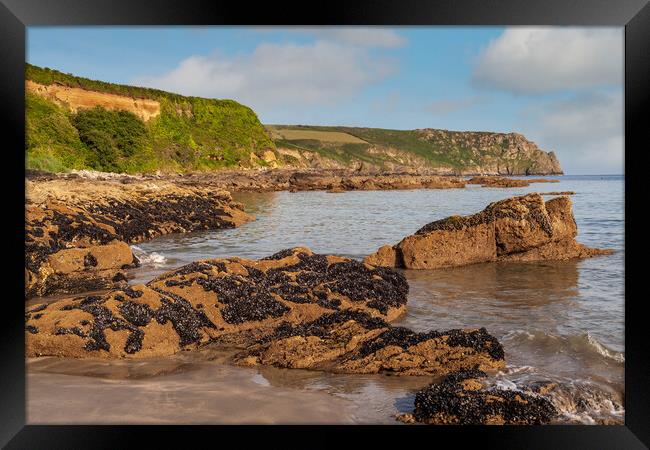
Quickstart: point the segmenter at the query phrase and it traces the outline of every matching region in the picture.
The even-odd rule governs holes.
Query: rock
[[[170,233],[236,227],[254,218],[243,211],[242,205],[235,203],[227,192],[212,192],[208,189],[189,188],[166,182],[143,181],[134,177],[113,179],[87,178],[77,176],[76,178],[35,180],[27,181],[25,241],[26,297],[76,293],[91,290],[121,287],[127,279],[124,270],[136,265],[137,261],[127,243],[133,243]]]
[[[405,307],[408,286],[403,276],[389,269],[369,267],[359,262],[336,256],[316,255],[304,247],[284,251],[259,261],[235,258],[198,261],[162,275],[146,284],[118,290],[99,296],[80,297],[58,301],[46,307],[36,316],[33,309],[28,309],[27,325],[39,330],[28,334],[28,355],[63,355],[75,357],[137,357],[169,354],[217,339],[232,345],[249,345],[265,333],[273,331],[282,323],[298,324],[314,320],[326,313],[351,309],[367,313],[369,317],[392,319],[402,313]],[[57,331],[59,327],[78,328],[80,332],[62,333]],[[126,339],[139,341],[135,347],[126,345]],[[108,336],[120,335],[124,343]],[[111,339],[118,344],[111,346]]]
[[[378,251],[366,257],[364,260],[365,263],[376,266],[389,267],[402,267],[401,257],[401,253],[397,249],[392,246],[388,245],[384,245],[378,249]]]
[[[362,168],[358,170],[342,169],[313,169],[279,168],[253,171],[241,170],[237,171],[227,170],[205,173],[198,173],[176,178],[169,176],[176,183],[200,187],[211,187],[217,189],[224,189],[230,191],[273,191],[288,190],[292,192],[310,190],[334,191],[365,190],[383,190],[428,188],[433,189],[462,188],[466,185],[461,177],[431,175],[427,173],[408,173],[367,171]]]
[[[479,184],[483,187],[496,187],[500,188],[523,187],[529,186],[532,183],[549,183],[560,182],[556,179],[518,179],[499,176],[476,176],[467,181],[467,184]]]
[[[87,247],[80,247],[64,249],[46,256],[34,272],[26,268],[26,282],[27,296],[57,294],[70,294],[82,291],[91,291],[126,286],[127,279],[124,269],[135,267],[138,263],[127,243],[115,240],[105,245],[91,245]]]
[[[505,367],[503,348],[484,328],[477,330],[466,330],[432,331],[425,333],[418,333],[402,327],[394,327],[382,320],[360,312],[348,310],[325,314],[311,322],[295,325],[284,323],[263,339],[235,357],[235,362],[244,365],[273,365],[278,367],[322,370],[339,373],[388,373],[392,375],[438,375],[478,366],[486,370]]]
[[[576,242],[577,226],[573,217],[571,200],[567,197],[558,197],[545,202],[541,195],[535,193],[491,203],[485,210],[470,216],[453,216],[430,223],[392,247],[384,246],[364,259],[365,263],[388,267],[401,267],[409,269],[431,269],[502,260],[530,261],[551,259],[555,260],[590,257],[595,255],[612,253],[608,250],[592,249]]]
[[[539,194],[542,195],[550,195],[557,196],[574,195],[577,193],[573,191],[553,191],[551,192],[543,192]]]
[[[536,425],[548,423],[558,415],[557,410],[549,400],[530,392],[500,389],[493,387],[487,387],[480,381],[487,376],[482,370],[471,369],[452,373],[439,383],[433,383],[418,392],[415,398],[415,411],[401,420],[430,424],[478,425],[482,424],[515,425]]]
[[[479,367],[487,370],[504,367],[504,352],[499,342],[484,329],[417,332],[388,324],[404,311],[409,287],[402,275],[390,269],[373,267],[343,257],[313,254],[308,248],[293,248],[260,260],[233,258],[198,261],[162,275],[148,283],[114,291],[104,295],[74,298],[28,308],[26,314],[27,355],[114,358],[137,358],[168,355],[210,343],[239,351],[231,360],[240,365],[269,365],[347,373],[389,373],[397,375],[445,374],[451,371]]]

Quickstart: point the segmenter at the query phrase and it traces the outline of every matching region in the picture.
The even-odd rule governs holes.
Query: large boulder
[[[294,248],[261,260],[233,258],[198,261],[162,275],[144,285],[137,285],[101,295],[73,298],[27,308],[28,355],[54,355],[78,357],[138,357],[170,354],[218,339],[233,345],[248,345],[285,322],[299,324],[314,320],[325,313],[352,309],[385,319],[393,319],[404,311],[409,286],[402,275],[387,268],[374,268],[346,258],[313,254],[308,248]]]
[[[528,391],[500,389],[495,387],[487,387],[484,381],[488,374],[476,369],[454,372],[438,383],[433,383],[418,392],[415,398],[415,408],[413,413],[398,416],[398,420],[408,423],[416,422],[430,424],[455,425],[479,425],[483,424],[504,425],[536,425],[548,423],[558,415],[557,410],[549,400],[533,392]]]
[[[364,261],[369,264],[388,267],[401,267],[409,269],[431,269],[502,260],[529,261],[547,259],[566,259],[592,256],[611,252],[606,250],[592,249],[576,242],[577,226],[572,211],[572,204],[569,196],[558,197],[545,202],[541,195],[534,193],[492,203],[481,212],[468,216],[452,216],[426,225],[394,246],[383,246],[376,252],[366,257]]]
[[[348,310],[325,314],[313,321],[296,325],[284,323],[263,339],[235,357],[237,363],[243,365],[273,365],[278,367],[323,370],[341,373],[388,373],[394,375],[439,375],[463,369],[478,367],[485,370],[501,368],[505,365],[503,348],[500,343],[483,328],[478,330],[464,330],[432,331],[420,333],[401,327],[393,327],[380,318],[373,317],[366,313]]]
[[[27,182],[25,237],[25,263],[26,297],[77,293],[91,290],[124,287],[126,279],[125,270],[138,264],[128,244],[170,233],[236,227],[254,218],[243,211],[243,206],[233,201],[227,192],[213,192],[207,189],[181,187],[168,182],[97,180],[79,178],[61,179],[55,178]]]
[[[313,254],[308,248],[293,248],[260,260],[230,258],[199,261],[160,276],[145,285],[137,285],[103,295],[74,298],[30,307],[26,310],[27,356],[52,356],[116,358],[137,358],[168,355],[210,343],[238,351],[232,360],[241,365],[269,365],[350,373],[369,373],[386,372],[402,375],[441,374],[477,366],[484,369],[504,367],[503,347],[485,329],[416,332],[387,323],[404,311],[407,299],[408,285],[403,275],[390,269],[373,267],[360,262],[337,256]]]

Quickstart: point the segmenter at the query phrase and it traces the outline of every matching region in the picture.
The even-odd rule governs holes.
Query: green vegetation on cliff
[[[130,97],[136,99],[148,99],[158,101],[161,113],[145,122],[130,111],[108,110],[98,106],[91,109],[80,109],[75,113],[64,104],[59,106],[51,100],[30,92],[26,93],[26,167],[52,171],[59,171],[84,168],[117,172],[147,172],[159,170],[187,171],[239,166],[264,165],[264,160],[250,157],[252,152],[259,156],[275,147],[255,113],[249,108],[234,101],[187,97],[158,90],[95,81],[27,64],[26,79],[47,86],[54,83],[75,88]]]
[[[153,89],[97,81],[27,64],[26,79],[31,82],[26,97],[26,167],[56,172],[74,169],[91,169],[116,172],[191,171],[236,167],[251,167],[283,165],[301,167],[392,169],[410,168],[435,170],[453,174],[541,174],[562,173],[555,154],[545,152],[518,133],[463,132],[431,129],[399,130],[327,126],[277,125],[264,127],[251,109],[234,101],[184,96]]]
[[[404,130],[332,126],[280,125],[267,125],[268,129],[278,148],[317,154],[321,157],[339,162],[343,165],[352,165],[383,168],[412,167],[438,169],[450,173],[466,173],[537,174],[561,173],[561,168],[554,154],[545,152],[519,134],[514,133],[468,132],[428,129]]]

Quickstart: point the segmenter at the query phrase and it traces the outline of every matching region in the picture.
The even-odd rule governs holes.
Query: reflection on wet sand
[[[197,358],[196,352],[188,352],[183,358],[163,360],[123,361],[82,361],[46,359],[28,361],[27,394],[28,423],[33,424],[154,424],[238,424],[267,423],[288,424],[311,423],[352,423],[358,420],[356,413],[358,407],[347,400],[323,392],[303,391],[289,388],[273,387],[254,369],[230,366],[218,361],[199,361],[190,363],[182,359]],[[65,414],[59,414],[63,406]]]

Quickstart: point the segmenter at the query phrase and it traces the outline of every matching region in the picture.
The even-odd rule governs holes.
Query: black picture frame
[[[470,441],[482,446],[505,448],[645,448],[650,445],[650,366],[645,333],[644,294],[641,262],[643,218],[644,167],[643,154],[648,152],[644,117],[650,117],[650,6],[647,0],[550,0],[534,2],[521,0],[389,1],[297,3],[178,0],[0,0],[0,91],[4,156],[8,162],[2,173],[5,189],[5,252],[9,261],[23,252],[20,230],[24,228],[24,174],[24,100],[25,26],[42,25],[431,25],[540,25],[625,26],[625,238],[626,244],[625,317],[625,426],[435,427],[332,427],[306,426],[293,428],[260,426],[247,428],[228,426],[200,427],[128,426],[25,426],[24,305],[17,299],[25,295],[20,264],[7,263],[3,272],[5,292],[0,341],[0,355],[2,359],[0,443],[8,448],[122,448],[135,446],[136,439],[145,438],[150,446],[156,441],[165,446],[191,445],[190,440],[201,438],[211,445],[228,445],[224,433],[245,443],[257,438],[274,447],[295,444],[341,444],[344,434],[362,432],[365,439],[376,438],[386,445],[393,439],[401,445],[412,445],[415,437],[439,446],[441,437],[458,445]]]

